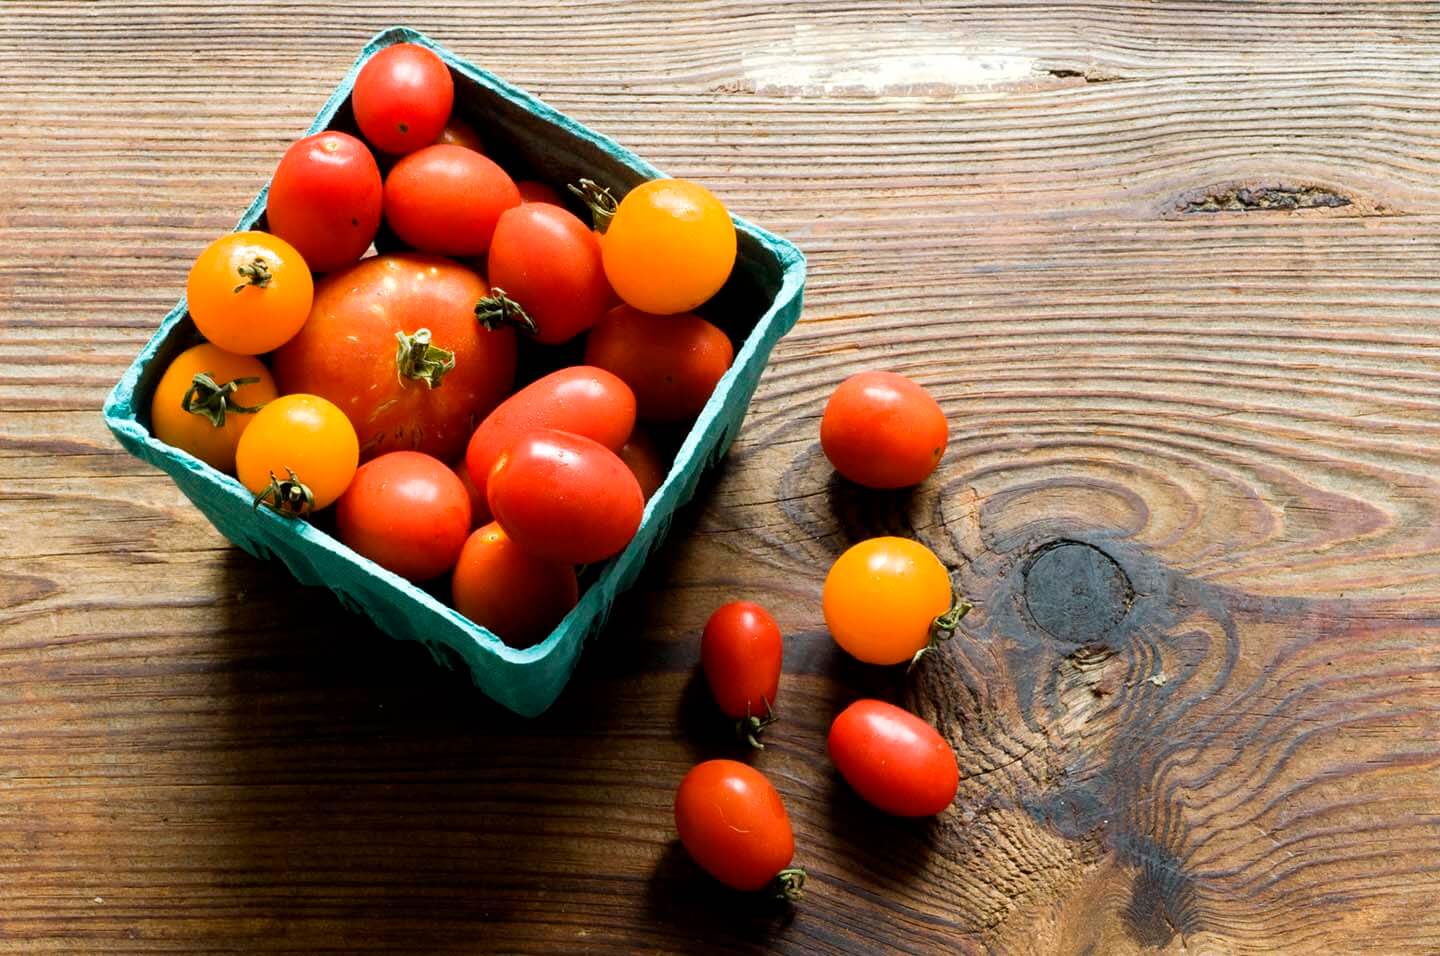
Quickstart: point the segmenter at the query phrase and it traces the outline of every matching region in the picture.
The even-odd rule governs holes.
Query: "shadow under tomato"
[[[696,865],[679,841],[675,840],[666,847],[649,880],[646,896],[647,915],[658,925],[684,935],[691,940],[685,952],[763,952],[794,922],[797,905],[804,906],[803,898],[798,904],[778,899],[765,892],[742,892],[728,888],[712,878]]]

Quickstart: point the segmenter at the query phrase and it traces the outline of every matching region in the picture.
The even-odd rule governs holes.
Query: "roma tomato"
[[[455,608],[474,622],[485,627],[512,647],[526,647],[543,640],[578,602],[578,584],[573,566],[545,560],[531,555],[511,540],[497,523],[490,522],[470,535],[462,550],[452,578],[452,593]]]
[[[789,867],[794,855],[794,839],[787,812],[779,795],[765,776],[747,764],[722,759],[703,762],[690,770],[680,784],[675,799],[674,818],[682,845],[701,868],[726,886],[743,891],[756,891],[775,884],[780,894],[791,899],[799,897],[804,881],[804,870]]]
[[[388,174],[383,189],[384,218],[397,237],[420,251],[450,256],[480,256],[487,251],[500,216],[505,210],[520,205],[520,194],[511,178],[489,158],[468,148],[438,143],[403,157]]]
[[[468,496],[457,476],[439,460],[419,452],[397,451],[380,456],[360,467],[336,505],[337,534],[346,545],[391,571],[412,581],[427,581],[453,568],[471,529],[471,510]]]
[[[635,422],[635,398],[627,385],[611,373],[588,366],[573,366],[556,371],[539,379],[507,398],[483,420],[470,439],[466,456],[470,476],[478,492],[485,495],[491,468],[501,453],[526,433],[540,429],[557,429],[588,437],[613,450],[621,448],[631,435]]]
[[[471,124],[452,114],[434,143],[460,146],[483,154],[486,150],[483,140]]]
[[[492,286],[492,296],[476,310],[480,321],[488,326],[511,320],[528,329],[540,344],[564,343],[594,325],[605,312],[612,294],[604,274],[598,238],[580,219],[559,206],[548,203],[523,203],[500,214],[487,257],[487,277]]]
[[[610,283],[623,301],[641,311],[656,314],[671,314],[690,311],[711,298],[727,281],[736,258],[737,242],[733,222],[723,204],[702,185],[682,180],[656,179],[637,186],[621,200],[605,231],[602,244],[604,268]]]
[[[700,640],[702,667],[712,694],[723,713],[737,722],[737,730],[754,748],[764,749],[757,736],[774,720],[773,707],[778,690],[783,654],[781,631],[773,618],[763,607],[751,602],[737,601],[722,606],[709,617]]]
[[[282,513],[300,516],[326,507],[338,499],[353,478],[358,464],[359,448],[355,430],[340,409],[320,396],[290,393],[274,400],[260,410],[242,435],[236,451],[237,477],[256,497],[256,506],[263,502]]]
[[[585,359],[588,364],[609,370],[625,381],[636,395],[638,417],[647,421],[676,422],[696,417],[733,361],[733,348],[726,334],[717,327],[692,313],[659,316],[641,312],[626,304],[609,310],[587,337]]]
[[[658,491],[668,474],[669,466],[659,449],[648,435],[637,429],[616,453],[635,476],[647,501]]]
[[[948,425],[942,409],[922,387],[900,374],[874,371],[853,375],[838,386],[825,406],[820,433],[822,449],[837,471],[851,481],[870,488],[891,489],[918,485],[936,469],[948,441]]]
[[[866,699],[854,702],[836,717],[828,734],[828,753],[842,776],[863,799],[880,810],[896,816],[919,817],[939,814],[952,803],[958,788],[958,765],[952,748],[933,727],[911,713],[883,701]]]
[[[351,101],[356,122],[366,139],[382,151],[395,155],[406,154],[435,142],[450,117],[454,95],[453,80],[446,65],[434,52],[415,44],[404,43],[388,47],[375,54],[362,68],[355,80]]]
[[[157,439],[188,452],[221,472],[234,472],[235,451],[242,434],[260,408],[276,397],[277,391],[269,370],[255,357],[228,353],[208,342],[183,351],[166,370],[157,384],[151,405],[151,428]]]
[[[382,181],[378,167],[369,147],[354,137],[339,131],[327,131],[298,140],[284,154],[275,173],[268,194],[266,217],[269,230],[295,247],[312,270],[325,273],[349,265],[363,256],[376,236],[382,213]]]
[[[268,352],[285,343],[300,330],[311,307],[314,288],[310,269],[297,250],[284,240],[266,233],[250,231],[227,234],[211,243],[194,262],[188,276],[186,291],[189,314],[204,337],[227,352],[250,355]]]
[[[911,661],[936,638],[947,637],[970,605],[954,601],[948,571],[931,550],[916,541],[895,537],[877,537],[858,543],[842,554],[829,570],[822,591],[823,612],[828,627],[837,643],[854,657],[866,663],[888,665]]]
[[[487,500],[496,521],[519,546],[540,558],[567,564],[589,564],[609,557],[624,549],[638,529],[644,509],[644,499],[635,477],[613,451],[588,437],[547,428],[525,434],[500,454],[492,467],[487,484]]]
[[[474,305],[489,292],[485,283],[474,271],[448,259],[412,254],[369,257],[320,281],[311,314],[302,331],[274,356],[273,369],[282,391],[318,394],[340,406],[358,430],[366,459],[393,450],[416,450],[444,460],[455,460],[478,421],[509,393],[515,374],[516,344],[513,329],[484,330],[474,319]]]
[[[546,183],[534,180],[522,180],[515,183],[524,203],[547,203],[564,208],[565,202],[558,190]]]

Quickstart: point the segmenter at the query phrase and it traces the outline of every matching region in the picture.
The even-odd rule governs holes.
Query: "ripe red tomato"
[[[474,622],[486,628],[511,646],[526,647],[543,640],[578,602],[578,584],[573,566],[547,561],[529,554],[509,538],[499,524],[492,522],[476,530],[465,543],[452,578],[452,594],[456,609]]]
[[[336,505],[337,536],[349,547],[395,573],[412,581],[425,581],[445,573],[455,564],[472,526],[469,498],[456,475],[440,461],[419,452],[397,451],[380,456],[360,467]]]
[[[329,272],[353,263],[365,253],[376,236],[382,212],[382,180],[374,156],[362,141],[342,132],[328,131],[297,140],[284,154],[276,170],[268,194],[266,218],[269,231],[294,246],[314,272]]]
[[[547,203],[564,208],[565,202],[558,190],[546,183],[534,180],[523,180],[515,182],[523,203]]]
[[[486,325],[512,320],[531,330],[536,340],[546,345],[567,342],[596,323],[604,313],[612,294],[604,274],[598,238],[580,219],[559,206],[546,203],[523,203],[501,213],[487,256],[487,275],[492,287],[492,296],[476,313]]]
[[[669,464],[651,438],[642,431],[637,429],[617,452],[619,456],[635,476],[647,501],[658,491],[668,474]]]
[[[727,336],[718,327],[691,313],[661,316],[646,314],[624,304],[610,310],[591,331],[586,343],[585,362],[609,370],[626,382],[636,395],[638,417],[649,421],[674,422],[696,417],[733,361],[733,348]]]
[[[836,716],[828,736],[828,753],[846,782],[867,802],[889,814],[908,817],[928,816],[940,813],[952,803],[958,788],[958,767],[952,748],[932,726],[910,713],[883,701],[858,700]]]
[[[383,186],[384,218],[396,236],[419,251],[451,256],[479,256],[487,251],[501,213],[520,204],[519,192],[507,173],[486,156],[461,146],[436,144],[407,155],[393,166]]]
[[[450,116],[454,97],[453,79],[443,61],[434,52],[415,44],[404,43],[388,47],[376,53],[362,68],[356,78],[351,99],[356,122],[364,136],[379,149],[393,155],[406,154],[435,142]]]
[[[609,372],[586,366],[575,366],[559,370],[537,380],[509,397],[484,419],[471,437],[466,456],[471,479],[480,494],[485,495],[491,468],[500,454],[524,434],[540,429],[553,428],[588,437],[613,450],[621,448],[630,436],[635,424],[635,399],[627,385]]]
[[[435,143],[461,146],[483,154],[485,150],[485,144],[479,134],[471,124],[452,114]]]
[[[948,439],[948,425],[942,409],[922,387],[900,374],[874,371],[856,374],[840,384],[829,399],[821,422],[821,443],[825,454],[839,474],[860,485],[880,489],[908,487],[924,481],[935,469],[943,455]]]
[[[785,807],[774,787],[760,771],[737,761],[720,759],[703,762],[689,771],[678,788],[673,809],[680,841],[698,865],[721,883],[741,891],[761,890],[778,879],[780,891],[788,898],[797,898],[804,881],[804,871],[788,867],[794,856],[794,837]]]
[[[483,280],[472,270],[450,260],[411,253],[371,257],[320,280],[312,310],[301,332],[274,355],[273,368],[282,393],[299,391],[322,395],[341,407],[359,433],[364,458],[399,449],[417,450],[444,460],[456,459],[477,422],[508,394],[515,374],[516,344],[513,329],[484,330],[474,319],[473,305],[489,291]]]
[[[633,537],[641,521],[645,501],[635,477],[613,451],[590,438],[548,428],[525,434],[499,455],[490,473],[486,497],[496,521],[517,544],[537,557],[568,564],[589,564],[608,558],[622,550]]]
[[[724,715],[738,722],[737,731],[754,747],[763,749],[757,738],[762,730],[774,721],[773,708],[778,690],[783,651],[781,631],[773,618],[762,606],[746,601],[737,601],[722,606],[710,616],[702,634],[701,647],[702,667],[713,696]]]

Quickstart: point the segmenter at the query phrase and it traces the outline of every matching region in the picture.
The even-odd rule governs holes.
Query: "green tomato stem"
[[[256,256],[251,263],[240,266],[237,271],[243,281],[232,290],[237,294],[247,287],[252,285],[261,288],[267,288],[272,278],[268,262],[262,257]]]
[[[590,210],[592,217],[592,229],[602,234],[606,232],[619,205],[610,190],[587,178],[581,178],[576,182],[567,186],[568,190],[582,201]]]
[[[216,429],[224,426],[227,412],[252,414],[258,412],[262,406],[242,406],[233,399],[239,387],[260,382],[259,377],[244,377],[235,379],[221,385],[207,372],[200,372],[194,376],[190,387],[181,398],[181,410],[206,418]]]
[[[424,382],[429,389],[438,388],[446,374],[455,368],[456,360],[453,352],[434,346],[431,341],[432,335],[429,329],[422,328],[409,335],[399,331],[395,335],[397,342],[396,359],[397,373],[403,385],[405,378],[414,379]]]
[[[792,902],[798,901],[802,896],[808,873],[803,868],[795,867],[788,867],[779,871],[772,883],[773,893],[776,898]]]
[[[500,287],[492,287],[490,295],[478,301],[474,310],[479,323],[488,330],[493,330],[504,324],[513,324],[532,336],[538,332],[537,325],[520,304],[513,299]]]
[[[288,478],[283,480],[277,478],[273,471],[269,472],[270,484],[255,497],[253,507],[256,511],[263,502],[280,514],[290,517],[303,517],[313,511],[315,497],[307,485],[300,481],[294,470],[287,467]]]

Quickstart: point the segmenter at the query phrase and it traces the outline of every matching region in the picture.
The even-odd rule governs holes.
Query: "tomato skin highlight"
[[[340,497],[355,473],[359,458],[359,446],[354,429],[340,409],[322,397],[306,394],[286,394],[272,401],[257,413],[242,435],[236,451],[237,478],[252,492],[259,496],[271,486],[273,479],[285,479],[290,470],[313,494],[313,510],[324,509]]]
[[[488,282],[522,307],[535,326],[534,339],[543,344],[557,344],[568,341],[598,322],[608,306],[611,292],[603,270],[599,242],[595,234],[582,221],[562,207],[545,202],[520,204],[500,214],[486,258]]]
[[[948,442],[948,425],[943,410],[921,386],[902,375],[881,371],[858,373],[842,382],[831,395],[824,412],[820,432],[822,449],[836,470],[847,479],[863,486],[878,489],[908,488],[926,480],[939,464]]]
[[[733,222],[723,204],[702,185],[682,180],[658,179],[637,185],[621,200],[606,229],[602,244],[604,267],[608,280],[623,301],[645,313],[670,314],[691,311],[712,297],[728,279],[736,257],[737,243]]]
[[[700,867],[724,885],[744,892],[764,889],[794,858],[794,840],[789,818],[779,794],[764,775],[746,764],[724,759],[706,761],[689,770],[677,790],[674,807],[675,823],[683,846]]]
[[[198,373],[206,373],[220,386],[237,379],[256,378],[260,381],[239,386],[233,392],[230,404],[245,407],[263,406],[277,397],[277,389],[269,370],[257,358],[227,352],[212,344],[205,343],[190,348],[175,358],[157,383],[151,404],[151,430],[158,439],[191,454],[222,472],[234,473],[236,448],[244,431],[253,419],[255,414],[228,409],[225,413],[223,426],[217,427],[206,416],[184,410],[182,403]]]
[[[952,748],[932,726],[909,712],[883,701],[866,699],[852,703],[836,717],[829,732],[827,748],[832,761],[848,784],[867,802],[886,813],[904,817],[934,816],[950,806],[958,789],[958,766]]]
[[[452,569],[471,530],[471,510],[468,496],[458,477],[438,459],[414,451],[396,451],[378,457],[361,466],[336,505],[337,536],[350,548],[406,579],[419,582],[437,577]]]
[[[836,643],[853,656],[866,663],[888,665],[908,662],[931,641],[931,628],[936,618],[949,612],[954,597],[948,571],[931,550],[916,541],[895,537],[878,537],[857,543],[839,557],[828,572],[822,591],[822,606],[826,623]]]
[[[187,277],[186,296],[191,319],[204,337],[221,348],[237,354],[253,355],[269,352],[294,337],[306,320],[313,297],[314,287],[310,269],[297,250],[279,237],[254,230],[227,234],[212,242],[195,260]]]
[[[507,173],[487,157],[463,146],[436,144],[409,154],[396,163],[385,180],[383,190],[384,219],[398,237],[418,251],[456,257],[478,256],[487,252],[502,212],[521,204],[519,192]]]
[[[330,272],[356,262],[367,251],[379,227],[382,210],[382,180],[376,160],[365,143],[343,132],[327,131],[297,140],[283,155],[273,177],[267,199],[266,222],[269,230],[295,247],[313,271]]]
[[[576,575],[573,566],[544,560],[531,555],[510,539],[498,523],[490,522],[473,532],[466,541],[452,575],[452,593],[455,608],[472,621],[488,629],[510,646],[524,648],[543,640],[578,602],[579,593]]]
[[[781,632],[773,617],[760,605],[745,601],[735,601],[722,606],[712,613],[705,626],[701,641],[702,667],[714,698],[722,713],[735,720],[751,717],[762,718],[768,715],[776,701],[782,664],[783,644]]]
[[[640,312],[629,305],[622,305],[608,311],[587,337],[585,362],[609,370],[625,381],[636,395],[638,417],[648,421],[675,422],[696,418],[732,362],[735,353],[728,337],[718,327],[691,313],[660,316]]]
[[[433,143],[445,127],[452,110],[454,95],[453,80],[448,69],[436,53],[416,44],[402,43],[382,49],[369,59],[356,77],[351,99],[355,120],[365,138],[382,151],[394,155],[406,154]]]

